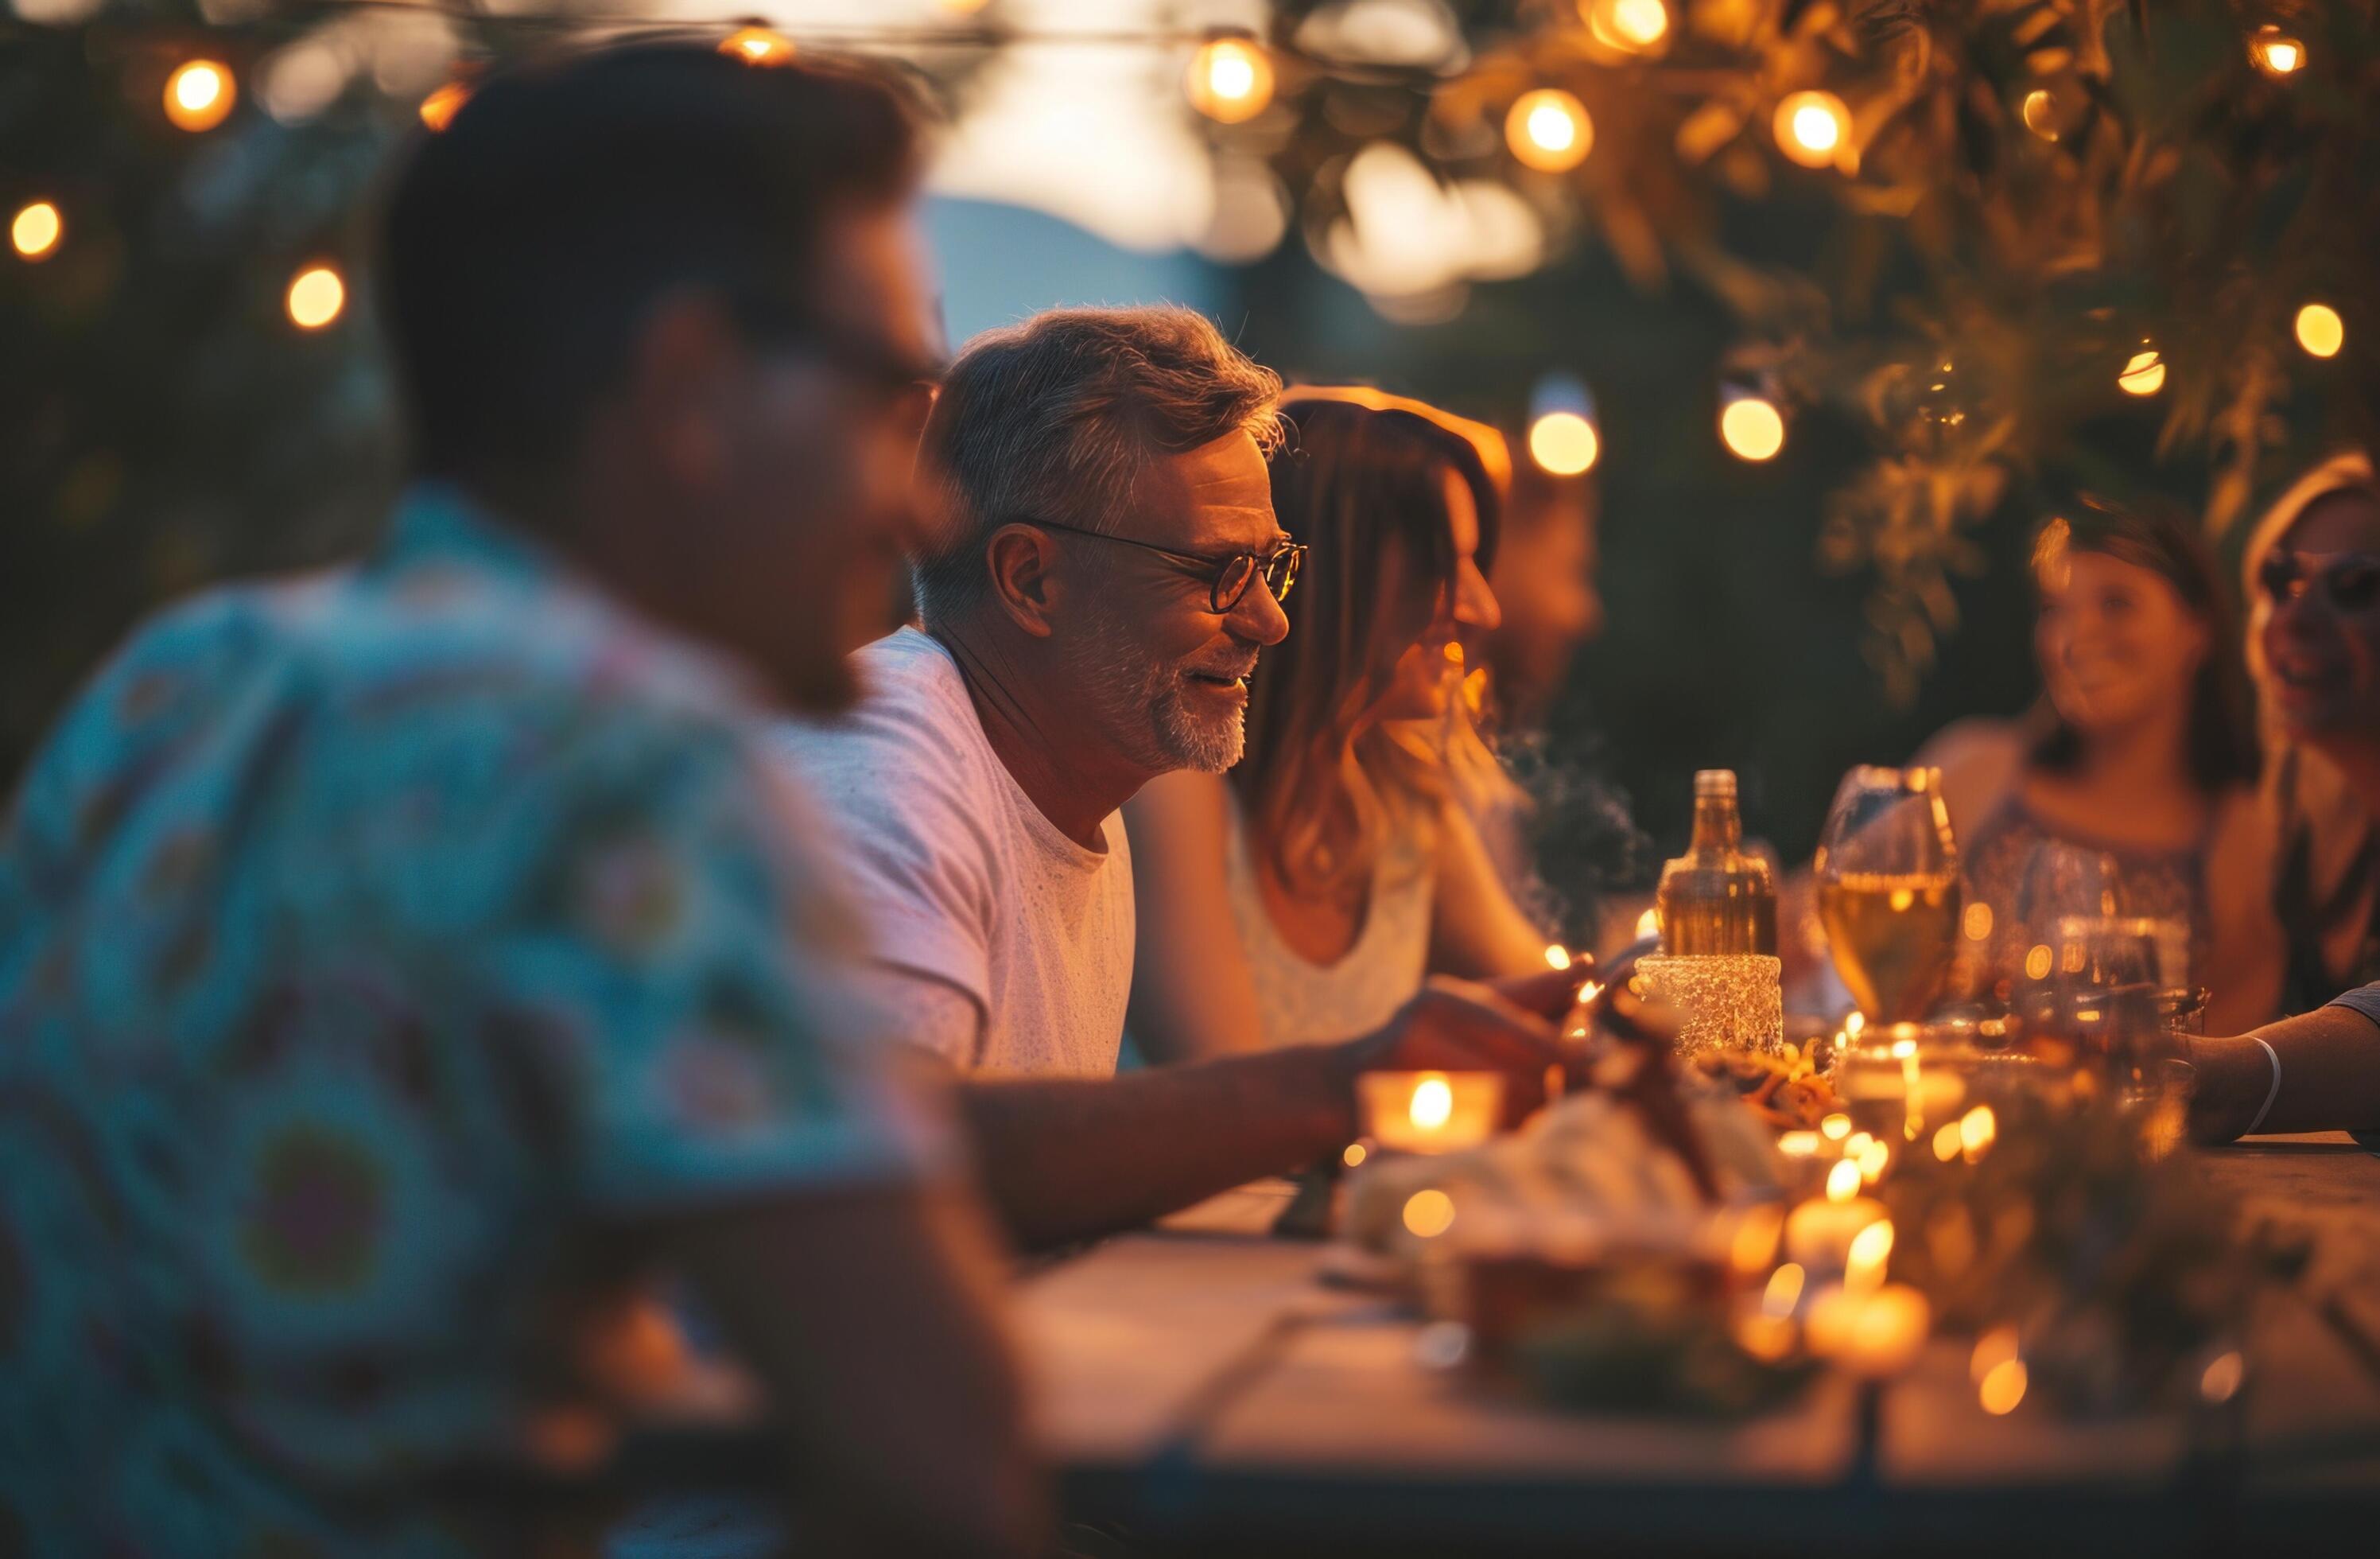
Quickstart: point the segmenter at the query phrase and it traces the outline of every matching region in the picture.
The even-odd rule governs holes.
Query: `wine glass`
[[[1820,912],[1833,963],[1870,1027],[1918,1022],[1932,1009],[1952,966],[1961,898],[1956,848],[1937,769],[1861,766],[1844,776],[1823,830],[1815,865]]]

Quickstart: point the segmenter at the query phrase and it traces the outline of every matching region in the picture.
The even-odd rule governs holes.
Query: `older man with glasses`
[[[947,515],[945,534],[917,568],[922,627],[900,630],[856,656],[864,701],[841,721],[789,726],[783,748],[803,780],[836,814],[846,882],[868,917],[872,992],[901,1016],[897,1029],[964,1076],[960,1101],[991,1198],[1022,1242],[1050,1244],[1142,1221],[1247,1179],[1312,1162],[1354,1136],[1354,1077],[1372,1067],[1496,1068],[1511,1074],[1522,1097],[1540,1084],[1556,1042],[1545,1015],[1568,1005],[1571,979],[1555,974],[1510,990],[1434,985],[1379,1031],[1342,1042],[1115,1076],[1135,937],[1128,849],[1117,809],[1152,777],[1176,769],[1225,770],[1241,756],[1247,679],[1265,647],[1281,641],[1302,550],[1275,523],[1268,478],[1279,384],[1193,311],[1154,309],[1060,311],[977,339],[953,367],[924,434],[923,468]]]

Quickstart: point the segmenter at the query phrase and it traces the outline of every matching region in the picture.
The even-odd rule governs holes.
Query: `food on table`
[[[1689,1073],[1717,1086],[1731,1088],[1760,1121],[1778,1130],[1815,1128],[1826,1115],[1842,1108],[1840,1101],[1807,1053],[1794,1050],[1778,1054],[1731,1048],[1696,1055],[1689,1064]]]

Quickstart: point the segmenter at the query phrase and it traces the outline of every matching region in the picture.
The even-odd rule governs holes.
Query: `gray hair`
[[[916,561],[917,595],[921,616],[929,627],[965,611],[987,592],[986,542],[999,525],[1030,518],[1105,532],[1158,456],[1192,450],[1237,431],[1247,432],[1268,453],[1279,444],[1279,377],[1242,354],[1202,314],[1174,306],[1054,310],[974,338],[954,361],[923,432],[921,465],[947,499],[951,524],[941,544]]]

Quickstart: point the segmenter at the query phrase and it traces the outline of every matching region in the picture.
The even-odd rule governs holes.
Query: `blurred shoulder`
[[[2026,738],[2017,721],[1980,717],[1953,722],[1924,745],[1912,762],[1940,769],[1944,798],[1956,825],[1963,831],[1973,827],[1999,804],[2019,779],[2025,761]]]

